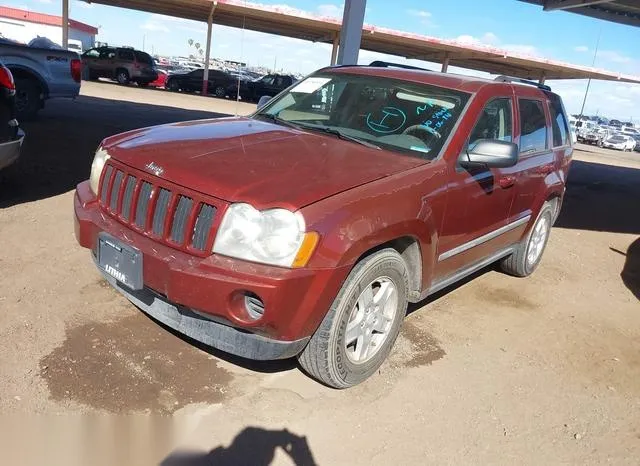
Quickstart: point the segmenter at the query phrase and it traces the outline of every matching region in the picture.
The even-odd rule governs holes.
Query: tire
[[[15,79],[16,91],[16,103],[17,117],[19,121],[28,121],[34,119],[39,111],[42,107],[42,100],[41,95],[42,91],[39,83],[32,79]]]
[[[124,69],[118,69],[116,73],[116,81],[121,85],[125,85],[129,84],[130,80],[129,73]]]
[[[357,385],[375,373],[387,357],[396,340],[406,313],[409,279],[405,263],[401,256],[393,249],[384,249],[360,261],[350,273],[320,326],[298,359],[305,372],[315,379],[333,388],[342,389]],[[377,306],[372,309],[366,305],[367,301],[373,306],[377,303],[387,302],[386,306]],[[371,345],[362,344],[363,338],[369,338]],[[377,331],[376,327],[384,326],[384,332]],[[388,300],[379,299],[388,292]],[[352,330],[347,329],[351,320]],[[353,339],[353,334],[358,334],[357,339]]]
[[[215,96],[219,98],[225,98],[227,93],[226,90],[227,89],[223,86],[217,86],[214,91]]]
[[[180,88],[178,83],[174,80],[169,80],[165,87],[169,90],[173,92],[179,92]]]
[[[139,87],[144,88],[150,87],[149,86],[150,82],[145,81],[141,81],[137,83]]]
[[[527,235],[512,254],[501,261],[501,268],[506,273],[518,277],[526,277],[532,274],[538,266],[541,260],[548,241],[550,232],[554,219],[554,215],[553,206],[547,202],[541,210],[535,223]],[[531,251],[533,247],[538,248],[538,252]],[[542,237],[538,235],[541,230],[545,236]]]

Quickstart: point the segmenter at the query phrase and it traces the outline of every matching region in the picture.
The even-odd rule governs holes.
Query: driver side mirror
[[[259,109],[263,107],[270,102],[272,98],[269,96],[265,96],[267,95],[260,97],[258,104],[257,103],[257,108]]]
[[[459,165],[465,168],[485,167],[490,168],[508,168],[516,165],[519,158],[519,149],[517,144],[495,139],[480,139],[471,150],[464,151],[459,158]]]

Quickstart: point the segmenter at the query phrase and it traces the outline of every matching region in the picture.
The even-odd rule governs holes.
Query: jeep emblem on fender
[[[160,176],[164,173],[164,169],[158,165],[154,162],[151,162],[145,166],[146,169],[155,175],[159,177]]]

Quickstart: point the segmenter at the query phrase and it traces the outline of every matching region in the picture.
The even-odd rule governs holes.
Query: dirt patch
[[[488,303],[501,307],[505,307],[516,308],[522,310],[533,310],[538,309],[539,305],[529,300],[521,294],[512,289],[508,289],[488,288],[479,293],[477,297]]]
[[[68,330],[63,344],[40,361],[40,374],[47,382],[52,398],[58,401],[73,400],[92,407],[118,413],[138,411],[161,413],[171,413],[186,405],[199,402],[216,403],[224,399],[233,376],[219,366],[213,357],[195,348],[148,319],[143,315],[139,314],[110,323],[88,324]]]
[[[403,325],[402,335],[411,343],[411,357],[403,363],[405,367],[417,367],[430,365],[434,362],[443,358],[447,354],[440,346],[438,340],[429,333],[412,322],[405,322]]]

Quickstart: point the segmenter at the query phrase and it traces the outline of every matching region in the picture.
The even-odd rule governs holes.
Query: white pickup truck
[[[0,41],[0,59],[11,72],[15,79],[17,116],[20,121],[28,120],[34,118],[47,99],[54,98],[74,98],[79,94],[82,68],[82,63],[77,53],[60,49],[40,48],[10,43],[10,41]]]

